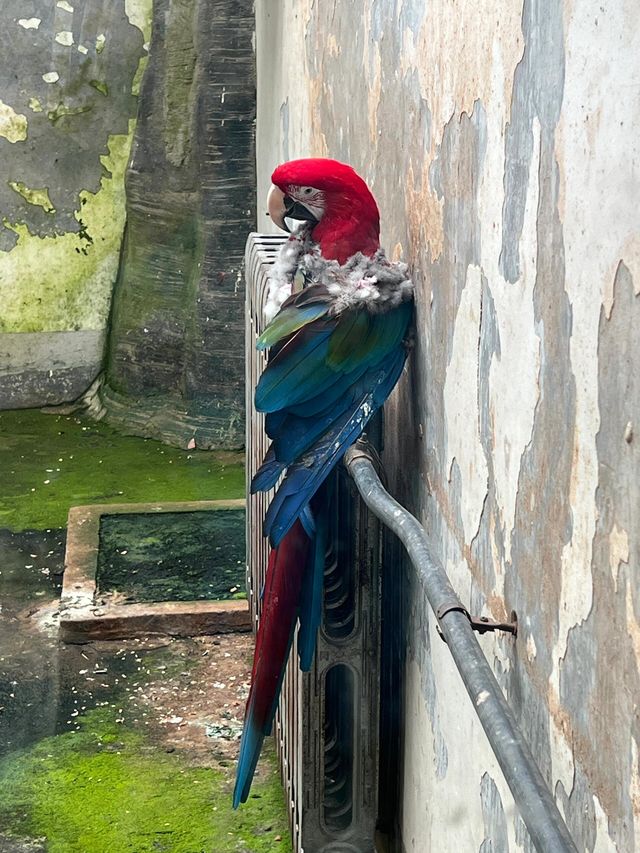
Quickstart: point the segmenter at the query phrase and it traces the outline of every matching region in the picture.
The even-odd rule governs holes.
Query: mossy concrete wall
[[[0,158],[3,166],[0,184],[0,408],[22,407],[73,399],[87,387],[100,369],[112,291],[117,272],[124,221],[124,173],[129,154],[137,105],[136,91],[149,40],[151,0],[85,0],[81,3],[5,0],[0,11]]]
[[[75,400],[106,367],[103,401],[109,418],[129,431],[185,446],[195,440],[198,447],[240,447],[243,442],[243,253],[247,233],[255,227],[255,73],[253,4],[247,0],[85,0],[81,3],[7,0],[0,12],[0,150],[4,173],[0,185],[0,408],[20,408]]]
[[[410,262],[417,291],[417,339],[404,380],[387,409],[385,462],[391,489],[419,516],[465,605],[474,613],[502,620],[515,608],[519,618],[519,639],[485,636],[480,640],[581,852],[628,853],[640,850],[640,674],[640,221],[639,216],[640,33],[635,2],[579,3],[561,0],[373,1],[349,4],[259,0],[257,7],[259,193],[263,200],[275,162],[297,156],[328,155],[351,162],[368,180],[380,204],[384,242],[390,254]],[[396,610],[395,694],[386,696],[386,712],[397,713],[396,742],[382,742],[387,778],[380,808],[404,851],[531,851],[533,847],[414,574],[409,571],[397,583],[403,597]],[[400,570],[395,562],[387,567],[385,600]]]
[[[240,447],[244,439],[244,285],[242,267],[247,233],[255,227],[255,94],[254,17],[252,0],[155,0],[150,58],[142,85],[139,118],[127,178],[127,226],[120,272],[115,290],[105,387],[102,395],[110,420],[124,424],[128,430],[185,446],[195,440],[197,447]]]

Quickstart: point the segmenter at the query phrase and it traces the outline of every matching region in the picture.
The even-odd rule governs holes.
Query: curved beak
[[[276,185],[272,185],[267,196],[267,203],[268,213],[275,225],[288,232],[290,231],[285,222],[286,207],[285,202],[285,195]]]
[[[291,219],[299,221],[307,221],[317,225],[318,217],[311,212],[306,206],[286,195],[276,186],[272,185],[267,198],[268,213],[274,223],[282,229],[290,233],[290,229],[286,223],[286,219]]]

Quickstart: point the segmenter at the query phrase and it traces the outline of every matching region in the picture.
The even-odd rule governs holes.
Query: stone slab
[[[60,637],[63,641],[77,643],[100,639],[123,639],[152,634],[166,634],[174,636],[189,636],[237,631],[250,631],[252,626],[247,601],[201,601],[122,604],[96,600],[96,576],[99,541],[100,519],[103,515],[190,512],[207,510],[244,509],[245,500],[223,501],[204,501],[99,505],[72,507],[69,512],[64,575],[61,600]]]
[[[80,330],[80,331],[0,333],[0,410],[56,405],[77,399],[91,384],[101,370],[104,347],[104,330]]]

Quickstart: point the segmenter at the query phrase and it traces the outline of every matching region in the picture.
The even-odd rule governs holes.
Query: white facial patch
[[[323,191],[310,186],[287,185],[287,195],[304,206],[314,217],[318,221],[320,221],[325,211],[325,196]]]

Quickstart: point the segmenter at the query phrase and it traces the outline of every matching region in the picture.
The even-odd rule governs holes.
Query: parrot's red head
[[[272,175],[273,186],[269,194],[268,202],[269,214],[277,225],[287,231],[285,217],[312,222],[312,239],[319,244],[323,257],[343,263],[350,257],[358,252],[371,256],[379,249],[379,213],[375,200],[363,179],[351,167],[336,160],[321,158],[311,158],[290,161],[276,168]]]

